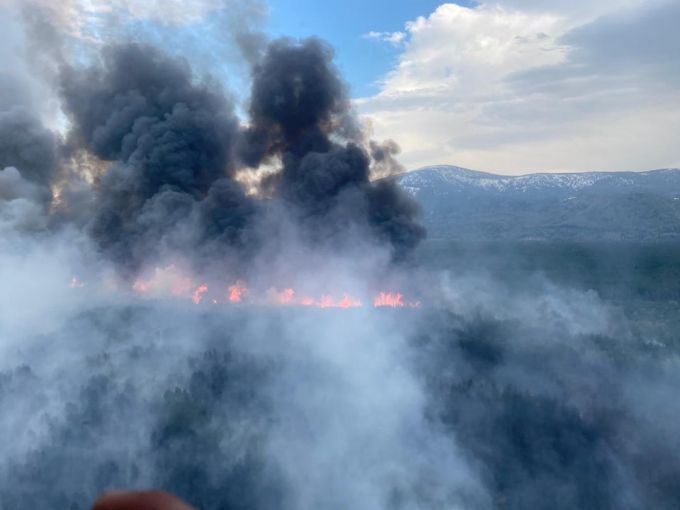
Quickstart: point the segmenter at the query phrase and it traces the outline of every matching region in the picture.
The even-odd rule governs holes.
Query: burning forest
[[[330,46],[319,38],[270,40],[251,33],[245,57],[250,92],[241,100],[190,58],[133,37],[69,47],[73,39],[41,3],[6,7],[15,45],[26,49],[25,63],[2,74],[0,97],[0,427],[0,509],[88,508],[103,490],[156,488],[176,493],[201,510],[238,509],[670,508],[679,500],[680,442],[674,430],[680,410],[674,399],[678,360],[637,344],[626,317],[594,293],[564,288],[540,276],[503,285],[482,272],[463,267],[440,270],[421,263],[417,252],[426,235],[418,204],[390,177],[399,170],[396,142],[375,140],[356,116]],[[24,93],[48,97],[58,110],[56,128]]]

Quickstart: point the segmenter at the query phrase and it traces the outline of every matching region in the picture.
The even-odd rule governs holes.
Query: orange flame
[[[192,295],[192,299],[195,304],[200,304],[204,294],[208,291],[208,287],[206,284],[202,284],[194,291]]]
[[[229,302],[236,303],[241,302],[244,296],[247,292],[247,288],[240,282],[239,282],[229,287]]]
[[[374,300],[374,307],[387,307],[400,308],[406,306],[403,300],[403,295],[399,293],[381,292]]]
[[[362,305],[361,301],[357,299],[352,298],[346,294],[345,294],[340,302],[336,305],[340,308],[346,308],[361,307]]]
[[[357,299],[353,298],[346,294],[344,294],[342,299],[338,301],[335,300],[333,296],[325,294],[321,296],[320,300],[311,304],[317,306],[320,308],[342,308],[344,309],[357,307],[361,307],[362,305],[361,301]]]
[[[228,291],[226,297],[229,303],[242,303],[246,301],[252,304],[273,304],[280,305],[346,309],[364,306],[362,300],[347,293],[324,293],[317,297],[306,294],[299,295],[294,288],[289,287],[279,290],[275,287],[271,287],[267,292],[259,296],[256,292],[251,294],[248,288],[240,279],[233,284],[227,287]],[[152,275],[147,279],[139,278],[133,282],[132,289],[136,292],[142,294],[149,294],[155,297],[172,296],[192,300],[197,306],[205,301],[214,304],[225,302],[213,293],[209,293],[208,283],[197,284],[192,278],[185,276],[174,264],[163,268],[157,267]],[[394,308],[416,308],[420,306],[420,301],[407,301],[402,293],[390,291],[382,291],[373,298],[373,306],[377,308],[385,307]],[[74,288],[84,287],[84,283],[74,276],[69,283],[69,287]]]
[[[287,288],[280,292],[276,292],[276,289],[273,289],[276,295],[276,303],[284,305],[290,304],[294,304],[296,292],[291,288]]]

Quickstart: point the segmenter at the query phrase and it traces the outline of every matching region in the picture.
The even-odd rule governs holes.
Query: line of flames
[[[344,309],[364,307],[362,300],[347,293],[335,294],[328,293],[315,297],[299,293],[292,288],[286,288],[282,290],[272,287],[260,296],[253,295],[245,284],[239,281],[225,287],[220,291],[215,293],[218,297],[209,296],[210,289],[207,283],[195,284],[191,279],[176,272],[173,267],[169,267],[162,270],[157,270],[155,276],[150,279],[136,279],[132,285],[132,291],[141,295],[168,296],[179,298],[189,298],[197,305],[208,302],[214,304],[228,303],[235,304],[257,304],[327,308],[339,308]],[[373,298],[372,305],[377,308],[387,307],[394,308],[416,308],[420,306],[420,301],[408,301],[401,292],[382,291]],[[75,289],[83,288],[85,284],[77,277],[73,277],[69,283],[69,287]]]

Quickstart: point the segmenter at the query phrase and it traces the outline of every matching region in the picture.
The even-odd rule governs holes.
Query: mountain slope
[[[399,184],[421,204],[430,237],[469,240],[632,240],[643,241],[680,240],[680,169],[668,169],[643,172],[598,172],[559,174],[534,174],[519,176],[503,176],[451,166],[438,166],[424,168],[396,177]]]

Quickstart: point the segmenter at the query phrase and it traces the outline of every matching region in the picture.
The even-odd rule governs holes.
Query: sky
[[[396,65],[400,51],[399,46],[394,44],[382,44],[369,34],[402,32],[407,21],[435,10],[442,2],[427,0],[364,1],[355,0],[319,2],[312,0],[273,0],[268,3],[270,11],[267,23],[267,31],[275,36],[307,37],[317,35],[328,41],[335,49],[338,64],[354,95],[361,97],[379,93],[381,80]]]
[[[401,148],[400,160],[408,170],[442,163],[505,174],[520,174],[536,172],[644,170],[680,166],[680,30],[680,0],[507,0],[449,3],[427,0],[318,1],[310,0],[62,0],[58,9],[60,21],[75,37],[104,40],[130,36],[150,40],[174,53],[189,55],[198,66],[218,78],[238,98],[247,93],[248,69],[236,48],[236,33],[246,33],[264,38],[320,36],[335,48],[336,59],[365,127],[377,140],[394,139]],[[50,0],[24,0],[35,3],[55,6]]]

